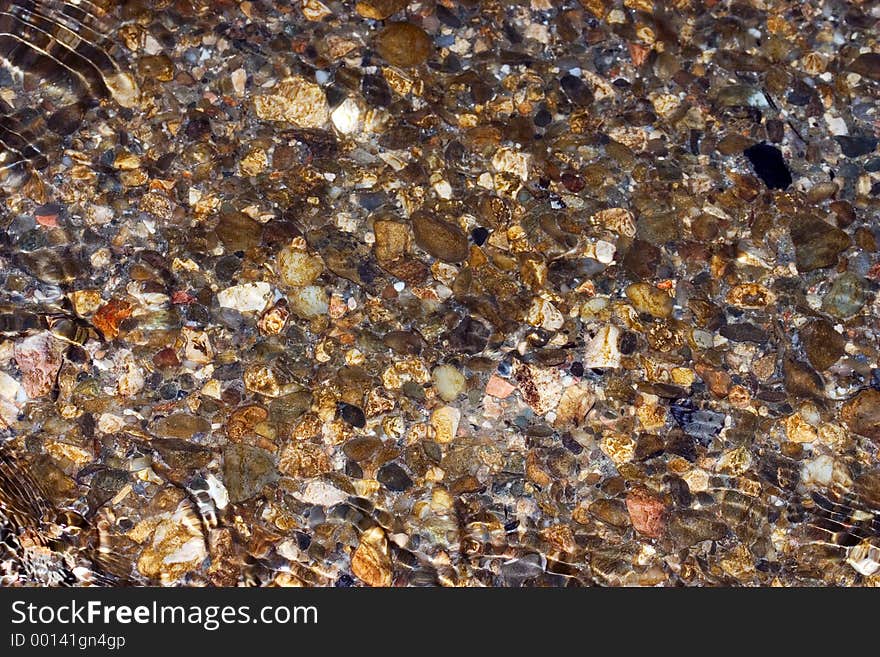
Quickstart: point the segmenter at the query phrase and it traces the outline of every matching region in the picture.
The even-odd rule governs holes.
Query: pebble
[[[433,52],[433,46],[430,38],[423,29],[411,23],[405,22],[391,22],[378,35],[375,42],[376,48],[380,56],[392,65],[407,68],[417,66],[426,62]]]
[[[217,295],[218,304],[225,308],[231,308],[243,313],[248,312],[262,312],[273,298],[273,288],[266,282],[255,282],[230,287],[220,291]]]
[[[411,218],[415,243],[426,252],[443,262],[456,263],[464,261],[468,256],[469,248],[466,234],[456,225],[437,218],[426,212],[420,212],[414,214]]]
[[[457,368],[451,365],[442,365],[435,368],[432,372],[432,379],[440,397],[446,402],[454,401],[465,389],[466,379]]]

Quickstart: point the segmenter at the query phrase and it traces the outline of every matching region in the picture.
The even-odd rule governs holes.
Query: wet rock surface
[[[29,44],[1,54],[24,72],[3,68],[0,229],[0,531],[17,539],[51,533],[51,568],[35,569],[24,546],[0,553],[0,585],[60,584],[74,562],[79,584],[335,586],[663,586],[878,585],[880,576],[880,398],[877,103],[880,90],[879,11],[869,3],[647,2],[632,0],[193,2],[90,3],[97,50],[65,72],[36,67]],[[48,2],[44,39],[61,39],[65,28]],[[66,534],[52,524],[65,513],[80,518],[83,532]]]

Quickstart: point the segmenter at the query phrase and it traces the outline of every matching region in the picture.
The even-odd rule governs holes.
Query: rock
[[[353,574],[371,587],[387,587],[391,585],[392,579],[392,566],[385,534],[381,527],[376,526],[368,529],[361,534],[359,543],[351,558],[351,566]]]
[[[301,492],[292,493],[294,498],[306,504],[321,506],[326,507],[330,507],[345,501],[349,498],[348,494],[328,481],[319,478],[308,482]]]
[[[271,286],[264,282],[252,282],[226,288],[217,294],[218,303],[221,307],[234,309],[242,313],[249,312],[260,312],[264,310],[273,297],[273,291]]]
[[[279,456],[278,469],[282,474],[301,479],[310,479],[331,471],[332,465],[328,456],[322,446],[299,440],[294,440],[287,444]]]
[[[756,173],[769,189],[785,189],[792,184],[791,172],[785,162],[780,149],[765,143],[760,143],[747,148],[743,152],[750,162]]]
[[[359,462],[365,461],[371,458],[379,449],[382,445],[382,441],[377,438],[369,436],[359,436],[347,441],[343,447],[343,451],[348,458],[354,461]]]
[[[431,39],[426,32],[417,26],[406,22],[392,22],[385,27],[376,38],[376,48],[380,56],[392,65],[405,68],[417,66],[424,63],[432,53],[433,47]]]
[[[456,437],[461,417],[461,413],[459,409],[451,406],[444,406],[434,410],[431,415],[430,420],[430,424],[434,431],[434,440],[439,443],[444,444],[452,442]]]
[[[257,116],[262,120],[285,121],[302,128],[319,128],[325,125],[329,118],[329,110],[325,94],[320,86],[301,77],[291,77],[280,82],[273,87],[270,92],[254,98],[254,105]]]
[[[288,298],[290,309],[297,315],[306,319],[310,319],[327,313],[329,308],[329,298],[325,289],[319,286],[305,286],[292,291]]]
[[[824,398],[822,378],[814,370],[807,365],[792,358],[786,358],[783,364],[783,371],[785,390],[792,396],[803,398]]]
[[[671,297],[666,292],[655,287],[648,283],[641,282],[629,285],[626,289],[625,293],[632,303],[634,308],[639,312],[647,313],[656,317],[667,318],[672,315],[674,305]]]
[[[587,342],[582,363],[585,368],[596,368],[600,369],[611,368],[616,368],[620,366],[621,354],[618,347],[618,339],[621,331],[615,326],[609,324],[599,329],[595,336]]]
[[[279,253],[277,259],[278,272],[282,281],[286,285],[294,287],[307,286],[313,284],[323,271],[324,267],[321,259],[293,246],[289,246],[282,249]]]
[[[871,53],[863,53],[857,56],[849,66],[848,70],[873,80],[880,80],[880,53],[869,52]]]
[[[627,527],[631,525],[630,515],[626,504],[623,500],[611,499],[600,499],[590,504],[588,511],[590,515],[600,521],[616,527]]]
[[[742,308],[763,308],[775,302],[775,295],[768,289],[762,285],[755,283],[745,283],[733,286],[727,294],[726,300],[728,304]]]
[[[197,434],[208,434],[211,430],[211,423],[202,417],[196,416],[188,413],[178,412],[165,417],[161,418],[154,423],[152,430],[156,435],[161,437],[185,439],[190,440]]]
[[[806,272],[832,266],[837,263],[838,255],[849,247],[851,242],[846,232],[832,226],[823,220],[812,217],[808,217],[798,220],[794,220],[790,230],[792,241],[795,247],[796,263],[799,271]]]
[[[192,363],[203,364],[212,363],[214,356],[214,352],[208,334],[203,331],[198,331],[185,327],[181,329],[180,336],[183,346],[184,358]]]
[[[835,330],[830,322],[824,319],[815,319],[803,327],[800,331],[800,337],[808,359],[815,369],[820,371],[828,369],[844,355],[844,349],[846,342],[845,338]]]
[[[486,394],[499,399],[503,399],[509,397],[517,388],[504,379],[494,374],[490,376],[485,389]]]
[[[718,331],[722,336],[734,342],[752,342],[761,344],[767,341],[768,335],[764,329],[747,322],[739,323],[727,324]]]
[[[366,426],[366,420],[364,412],[360,407],[343,402],[338,403],[339,416],[348,424],[356,428],[362,428]]]
[[[22,385],[27,396],[32,399],[41,397],[51,392],[55,384],[57,376],[62,364],[62,345],[50,332],[45,331],[26,338],[16,343],[13,349],[13,356],[19,369],[22,373]]]
[[[630,516],[633,527],[640,533],[652,538],[660,538],[664,530],[664,519],[665,505],[660,499],[641,489],[633,489],[626,497],[626,508]]]
[[[246,251],[260,244],[263,226],[242,212],[227,210],[223,210],[215,230],[217,236],[223,244],[227,252],[232,253],[239,251]]]
[[[276,468],[272,454],[266,450],[239,443],[227,445],[223,451],[223,482],[228,491],[230,503],[236,504],[252,498],[259,494],[263,487],[277,481],[279,474]]]
[[[186,574],[200,567],[208,556],[201,527],[188,502],[182,502],[173,514],[165,514],[153,531],[151,541],[143,551],[137,562],[137,569],[145,577],[159,581],[166,586],[173,584]]]
[[[845,272],[835,278],[830,288],[823,298],[822,303],[822,309],[833,316],[843,319],[856,315],[868,300],[868,292],[865,280],[850,272]]]
[[[860,392],[842,406],[840,415],[842,420],[852,432],[870,439],[876,443],[880,443],[880,391],[872,388]]]
[[[416,211],[411,218],[415,242],[422,249],[439,260],[450,263],[458,263],[467,259],[469,251],[467,236],[457,225],[438,219],[424,211]]]
[[[843,154],[847,157],[854,158],[874,152],[877,147],[878,139],[871,137],[838,135],[834,137],[840,146]]]
[[[362,0],[355,5],[356,12],[363,17],[375,20],[384,20],[388,18],[392,15],[406,8],[409,0]]]
[[[710,445],[715,436],[719,434],[724,426],[726,417],[724,413],[720,413],[709,409],[697,409],[690,400],[682,400],[674,403],[670,406],[670,413],[676,422],[686,434],[698,439],[705,446]]]
[[[719,540],[727,534],[728,530],[725,524],[715,519],[710,512],[702,510],[683,509],[672,513],[668,523],[669,534],[676,546],[680,549],[686,548],[704,540]]]
[[[411,239],[411,229],[407,224],[391,219],[376,219],[373,223],[373,229],[375,237],[374,251],[376,259],[380,263],[396,261],[408,252]]]
[[[466,380],[456,367],[449,365],[442,365],[435,368],[432,373],[432,380],[440,396],[444,401],[449,402],[453,401],[464,391]]]
[[[413,485],[413,481],[403,468],[397,464],[392,462],[384,465],[378,470],[376,478],[380,483],[391,491],[400,492],[408,489]]]
[[[561,371],[555,368],[546,368],[528,364],[515,363],[513,377],[523,399],[537,415],[543,415],[556,408],[561,397],[563,389]]]
[[[98,309],[92,319],[93,324],[102,334],[108,340],[113,340],[118,336],[120,323],[132,315],[133,307],[128,301],[113,299],[99,308]]]

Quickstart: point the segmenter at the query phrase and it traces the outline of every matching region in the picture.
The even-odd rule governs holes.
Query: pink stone
[[[502,399],[509,397],[516,388],[506,380],[494,374],[489,379],[486,388],[486,394]]]
[[[13,351],[16,362],[23,375],[22,384],[28,397],[32,399],[48,394],[54,386],[57,375],[62,363],[59,345],[50,332],[43,332],[27,338],[16,344]]]

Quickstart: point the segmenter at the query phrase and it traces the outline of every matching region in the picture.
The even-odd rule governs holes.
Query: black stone
[[[343,402],[338,403],[338,411],[341,418],[348,424],[356,428],[363,428],[366,423],[365,415],[363,410],[357,406]]]
[[[549,111],[543,108],[541,108],[536,114],[533,120],[535,125],[539,127],[546,127],[551,123],[553,118]]]
[[[473,241],[477,246],[481,246],[485,243],[488,238],[490,234],[489,230],[483,227],[476,227],[471,232],[471,237]]]
[[[768,335],[766,331],[750,323],[740,323],[728,324],[722,327],[719,332],[724,337],[734,342],[752,342],[760,344],[767,341]]]
[[[580,377],[584,376],[584,367],[581,361],[576,361],[571,364],[570,368],[570,372],[573,376]]]
[[[791,173],[783,158],[782,153],[778,148],[765,143],[760,143],[746,149],[743,154],[748,158],[756,173],[769,189],[786,189],[792,182]]]
[[[385,79],[379,75],[371,74],[367,74],[362,78],[361,85],[361,92],[366,101],[371,105],[381,107],[386,107],[391,104],[392,97],[390,88]]]
[[[834,136],[841,148],[841,150],[846,157],[853,158],[872,153],[876,148],[879,141],[875,138],[870,137]]]
[[[389,490],[398,492],[406,490],[413,485],[413,481],[402,467],[395,463],[387,463],[380,468],[377,474],[377,480]]]

